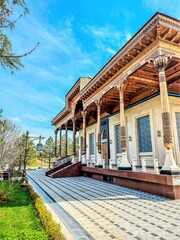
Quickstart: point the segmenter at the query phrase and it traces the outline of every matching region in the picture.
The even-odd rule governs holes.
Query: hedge
[[[24,229],[22,230],[17,230],[14,232],[15,231],[3,232],[2,236],[0,232],[0,239],[7,240],[21,240],[19,239],[24,240],[35,240],[33,239],[40,240],[47,240],[49,239],[47,235],[44,232],[30,229]]]
[[[33,189],[28,183],[27,186],[27,187],[30,193],[35,205],[35,207],[37,211],[40,218],[41,222],[50,238],[50,239],[57,240],[65,240],[65,238],[62,233],[60,225],[55,222],[52,217],[52,216],[47,210],[44,204],[43,203],[42,199],[40,197]],[[39,239],[38,236],[37,239]]]

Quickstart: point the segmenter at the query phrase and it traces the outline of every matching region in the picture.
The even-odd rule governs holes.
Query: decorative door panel
[[[151,136],[150,123],[150,119],[148,114],[147,116],[141,117],[137,119],[138,136],[139,148],[139,152],[143,153],[148,152],[152,152],[152,147]]]
[[[109,152],[109,121],[107,120],[103,121],[101,123],[101,148],[102,156],[105,161],[105,166],[107,169],[109,162],[110,155]]]

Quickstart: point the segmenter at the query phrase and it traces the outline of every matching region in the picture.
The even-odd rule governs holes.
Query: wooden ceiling
[[[158,72],[153,63],[147,63],[132,74],[128,76],[125,82],[124,99],[124,103],[125,107],[135,103],[155,93],[159,92],[159,81]],[[180,94],[180,61],[177,57],[172,57],[169,62],[165,70],[167,83],[167,88],[169,92]],[[119,91],[115,88],[113,88],[102,96],[101,114],[108,115],[119,110]],[[87,108],[88,113],[87,116],[87,123],[91,122],[95,122],[97,119],[97,109],[96,105],[93,101]],[[79,101],[77,104],[75,113],[76,121],[76,128],[78,129],[82,124],[83,119],[82,118],[81,111],[83,110],[82,101]],[[70,119],[68,122],[68,129],[72,131],[72,122]]]
[[[125,106],[127,106],[137,102],[157,92],[159,92],[159,79],[157,69],[155,68],[153,63],[147,63],[136,71],[126,79],[125,84],[124,98],[124,102]],[[180,64],[179,59],[173,57],[170,61],[168,65],[165,70],[167,78],[167,87],[169,92],[178,93],[180,94]],[[102,99],[102,103],[101,112],[112,112],[114,107],[118,105],[119,105],[119,93],[117,89],[113,88],[108,92],[103,95]],[[94,102],[87,108],[90,110],[96,110],[96,106]]]

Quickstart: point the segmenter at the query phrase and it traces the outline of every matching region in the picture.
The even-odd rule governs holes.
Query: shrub
[[[63,240],[65,239],[61,231],[61,229],[60,225],[55,222],[52,217],[52,216],[47,210],[42,200],[39,196],[28,183],[28,189],[35,204],[35,208],[36,208],[42,224],[44,227],[47,233],[52,239],[57,240]]]
[[[1,184],[2,189],[0,189],[0,203],[6,203],[10,198],[11,197],[12,193],[9,188],[8,190],[5,184]]]
[[[22,229],[24,230],[20,230],[4,232],[1,236],[0,234],[0,239],[7,240],[13,240],[11,239],[16,240],[47,240],[49,239],[47,235],[44,232],[30,229]]]

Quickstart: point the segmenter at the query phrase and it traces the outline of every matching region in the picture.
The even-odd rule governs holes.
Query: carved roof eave
[[[51,125],[55,125],[65,116],[71,111],[69,110],[65,107],[64,107],[61,112],[57,115],[56,116],[51,122]]]
[[[56,116],[51,122],[52,125],[54,125],[59,121],[70,112],[70,107],[68,103],[68,99],[73,95],[75,91],[79,88],[79,90],[76,95],[79,93],[80,89],[80,79],[77,80],[77,81],[66,95],[65,98],[65,106],[60,113],[59,112],[57,116],[56,114]]]
[[[135,36],[130,39],[127,43],[127,44],[123,46],[123,48],[118,51],[114,56],[91,80],[84,88],[80,93],[80,94],[82,98],[84,94],[101,78],[121,59],[122,59],[124,55],[128,53],[141,39],[146,36],[148,32],[150,32],[153,28],[159,24],[161,24],[165,26],[170,27],[175,30],[177,31],[178,30],[179,32],[180,28],[179,21],[175,19],[160,13],[156,13],[139,31],[135,34]]]
[[[80,77],[77,81],[69,91],[66,95],[66,98],[70,98],[77,89],[79,88],[79,89],[78,93],[80,90]]]

